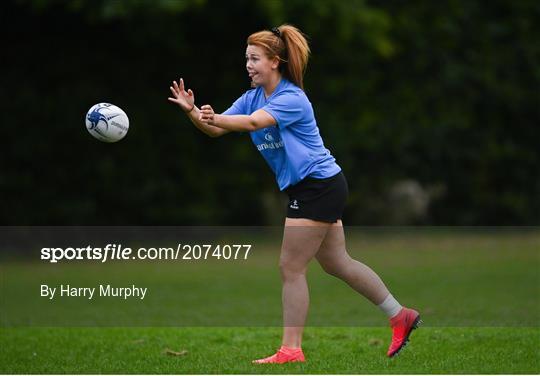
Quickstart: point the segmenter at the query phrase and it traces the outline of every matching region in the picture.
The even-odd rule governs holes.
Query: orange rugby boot
[[[253,363],[258,364],[268,364],[272,363],[276,364],[280,364],[292,362],[305,362],[305,358],[303,352],[301,348],[295,349],[283,346],[273,355],[262,359],[254,360]]]
[[[392,357],[398,354],[408,342],[412,331],[417,328],[422,322],[419,313],[415,310],[403,307],[398,314],[390,319],[390,325],[393,331],[391,343],[387,353],[388,357]]]

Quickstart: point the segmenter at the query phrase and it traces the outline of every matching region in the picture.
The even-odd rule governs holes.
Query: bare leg
[[[309,304],[309,293],[306,278],[307,265],[317,252],[326,236],[330,224],[306,219],[300,219],[286,218],[280,261],[280,268],[283,285],[282,293],[283,315],[284,327],[282,344],[287,347],[294,348],[300,348]]]
[[[316,258],[326,272],[341,279],[376,305],[380,305],[389,294],[389,291],[379,276],[370,268],[366,265],[350,257],[346,250],[345,238],[341,219],[337,223],[333,224],[327,232]]]

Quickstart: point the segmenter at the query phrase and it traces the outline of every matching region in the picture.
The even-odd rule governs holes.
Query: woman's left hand
[[[210,105],[203,105],[200,110],[200,113],[199,120],[209,125],[214,125],[215,114],[214,111]]]

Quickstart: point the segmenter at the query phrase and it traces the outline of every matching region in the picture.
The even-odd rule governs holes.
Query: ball
[[[101,141],[110,143],[118,141],[125,137],[129,129],[129,120],[125,112],[115,105],[108,103],[98,103],[90,108],[86,115],[86,119],[85,120],[87,129],[90,134]]]

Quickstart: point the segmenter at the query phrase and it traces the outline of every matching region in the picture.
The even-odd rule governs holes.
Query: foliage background
[[[179,111],[167,102],[169,82],[182,76],[195,92],[197,104],[209,103],[222,112],[250,86],[244,66],[245,40],[250,33],[287,22],[296,25],[310,37],[312,55],[306,78],[306,91],[313,105],[324,141],[345,171],[351,193],[344,222],[357,225],[406,224],[461,225],[536,225],[540,223],[539,125],[540,49],[540,3],[533,1],[446,1],[436,2],[305,0],[271,1],[137,0],[107,1],[8,0],[2,4],[0,28],[3,36],[2,81],[0,92],[2,107],[2,157],[0,161],[0,224],[53,225],[77,224],[94,225],[197,225],[280,224],[285,212],[285,196],[278,192],[273,176],[246,135],[230,135],[212,140],[196,130]],[[131,120],[129,136],[118,144],[101,144],[84,130],[84,114],[94,103],[107,101],[124,108]]]

